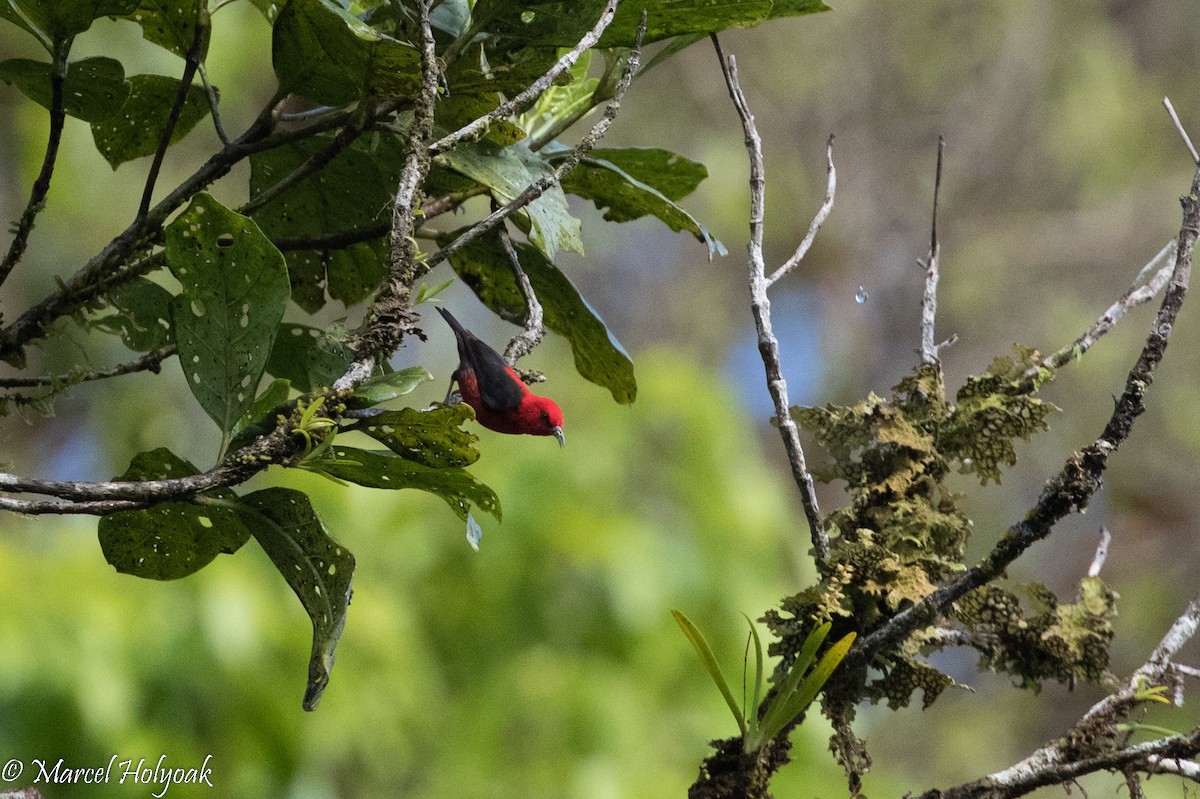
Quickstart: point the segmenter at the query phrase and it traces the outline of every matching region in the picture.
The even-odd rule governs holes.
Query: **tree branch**
[[[509,366],[514,367],[519,359],[530,353],[541,341],[544,336],[543,309],[535,294],[528,277],[522,268],[519,258],[507,230],[501,225],[500,232],[500,239],[507,255],[517,284],[525,301],[527,310],[524,330],[512,339],[505,350],[503,358]]]
[[[30,198],[15,229],[14,237],[6,254],[0,264],[0,286],[4,283],[25,252],[37,216],[43,208],[52,178],[66,118],[64,94],[64,86],[68,68],[67,58],[72,40],[55,40],[52,47],[51,82],[51,102],[49,112],[49,131],[47,145],[40,171],[32,187]]]
[[[550,187],[558,184],[567,173],[571,171],[607,132],[619,111],[622,99],[640,64],[641,43],[645,30],[645,13],[628,61],[616,88],[613,99],[609,102],[602,116],[578,145],[569,152],[552,172],[535,181],[511,201],[493,212],[486,218],[464,232],[451,242],[430,255],[426,262],[434,266],[459,249],[495,227],[514,213],[536,200]]]
[[[1058,474],[1049,480],[1037,502],[1022,521],[1009,528],[989,555],[978,564],[918,602],[902,611],[865,637],[858,640],[843,663],[843,668],[853,669],[867,666],[876,652],[894,646],[915,630],[930,623],[956,600],[968,592],[993,580],[1034,543],[1046,537],[1058,521],[1073,512],[1084,508],[1099,488],[1108,459],[1128,437],[1135,421],[1145,409],[1145,397],[1154,376],[1154,371],[1164,355],[1174,324],[1187,292],[1195,243],[1200,230],[1200,169],[1193,178],[1189,194],[1181,198],[1184,214],[1177,245],[1173,272],[1151,330],[1104,430],[1097,440],[1072,455]]]
[[[14,377],[0,378],[0,388],[17,388],[74,384],[99,380],[145,371],[158,372],[163,360],[176,353],[176,347],[172,344],[148,353],[137,359],[105,370],[97,370],[80,374],[67,373],[58,375],[46,375],[27,377]]]
[[[615,16],[618,0],[608,0],[595,26],[572,48],[567,52],[544,74],[525,89],[484,116],[476,119],[459,129],[443,137],[429,146],[428,151],[431,156],[446,152],[464,142],[476,140],[485,134],[490,125],[515,113],[520,113],[531,105],[558,77],[572,67],[583,53],[595,45]]]
[[[921,361],[923,365],[935,366],[939,363],[938,348],[935,337],[935,322],[937,302],[937,289],[939,278],[939,258],[940,248],[937,229],[940,189],[942,178],[943,156],[945,142],[944,137],[939,136],[938,141],[932,216],[930,248],[925,265],[926,278],[922,300],[921,335]]]
[[[768,289],[777,281],[791,272],[802,260],[806,256],[814,241],[817,233],[828,217],[833,207],[837,184],[836,171],[832,157],[833,133],[827,139],[827,186],[825,200],[810,224],[806,234],[798,246],[794,254],[767,279]]]
[[[714,33],[711,38],[717,53],[731,98],[741,120],[750,167],[750,239],[748,247],[749,284],[752,311],[758,338],[758,348],[764,364],[768,389],[774,404],[777,422],[794,479],[799,489],[805,514],[808,521],[815,559],[819,570],[823,572],[831,558],[829,540],[821,520],[812,477],[807,468],[796,422],[791,418],[787,387],[781,368],[778,342],[772,328],[763,250],[763,224],[765,209],[765,170],[760,136],[738,80],[736,63],[733,57],[725,57]],[[831,188],[835,173],[830,168]]]

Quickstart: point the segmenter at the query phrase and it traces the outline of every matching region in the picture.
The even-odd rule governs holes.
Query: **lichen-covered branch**
[[[1187,292],[1196,238],[1200,231],[1200,173],[1195,173],[1188,195],[1182,197],[1183,220],[1176,245],[1174,268],[1151,330],[1104,430],[1096,440],[1070,456],[1061,471],[1048,481],[1037,502],[1023,520],[1009,528],[988,556],[978,564],[893,617],[880,627],[857,642],[845,661],[844,668],[865,667],[877,652],[894,646],[918,628],[930,624],[954,602],[968,592],[993,580],[1034,543],[1046,537],[1056,523],[1071,513],[1085,508],[1099,487],[1109,458],[1127,439],[1136,420],[1145,409],[1145,399],[1157,367],[1164,355],[1174,324]]]
[[[515,280],[526,303],[526,315],[524,331],[513,337],[505,350],[503,357],[508,365],[514,367],[519,359],[530,353],[541,341],[545,333],[543,321],[543,309],[535,293],[528,277],[521,266],[519,257],[505,228],[500,228],[500,239],[512,269]]]
[[[931,228],[930,248],[925,264],[925,281],[921,307],[921,344],[920,351],[922,364],[935,366],[939,363],[938,348],[935,337],[935,323],[937,303],[937,290],[939,279],[939,261],[940,247],[938,237],[938,219],[939,199],[943,164],[944,138],[939,136],[938,142]]]

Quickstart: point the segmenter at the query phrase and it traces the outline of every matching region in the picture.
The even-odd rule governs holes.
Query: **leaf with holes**
[[[277,427],[279,415],[287,416],[291,410],[288,400],[291,388],[289,381],[284,379],[275,379],[255,399],[251,406],[234,427],[229,451],[234,451],[248,445],[260,436],[266,435]]]
[[[92,322],[92,326],[106,332],[121,335],[123,343],[132,350],[139,352],[150,352],[173,341],[170,319],[172,296],[165,288],[144,278],[139,277],[117,287],[108,294],[108,299],[115,313],[100,318]]]
[[[305,465],[334,477],[373,488],[400,489],[410,488],[425,491],[441,497],[464,522],[473,505],[501,520],[501,511],[498,497],[489,487],[462,469],[437,469],[397,457],[386,451],[372,451],[346,447],[337,444],[333,445],[334,459],[310,462]]]
[[[341,105],[359,100],[369,95],[405,97],[417,89],[421,57],[416,49],[371,27],[333,0],[288,0],[275,19],[272,40],[272,62],[281,86],[285,91],[305,96],[321,104]]]
[[[198,54],[199,61],[203,61],[207,52],[211,29],[206,1],[201,15],[200,6],[172,0],[140,0],[136,10],[124,17],[140,25],[144,39],[182,57],[186,57],[195,42],[197,22],[203,25],[201,45]]]
[[[352,354],[340,341],[328,335],[321,329],[299,324],[285,323],[280,325],[266,368],[267,372],[276,377],[287,379],[295,389],[303,393],[329,386],[346,371],[353,359]]]
[[[180,81],[174,78],[160,75],[134,75],[129,78],[130,94],[120,110],[100,121],[91,123],[95,145],[114,170],[124,162],[154,154],[158,147],[178,94]],[[208,100],[203,87],[192,85],[188,89],[183,107],[170,137],[170,144],[176,143],[189,133],[209,112]]]
[[[126,101],[130,93],[130,85],[125,81],[124,70],[120,62],[106,57],[94,57],[71,63],[64,81],[63,102],[65,113],[87,122],[96,122],[114,115]],[[15,86],[29,98],[48,109],[52,105],[51,67],[49,63],[25,59],[0,60],[0,79]]]
[[[283,258],[253,221],[228,209],[205,193],[198,193],[186,210],[166,228],[166,256],[169,269],[184,287],[172,304],[172,318],[181,364],[193,395],[226,436],[252,403],[286,305],[289,285]]]
[[[471,445],[479,440],[475,434],[459,429],[462,423],[475,417],[472,411],[464,402],[455,405],[423,410],[408,408],[384,412],[358,421],[346,429],[362,432],[377,440],[402,458],[434,468],[456,468],[468,466],[478,460],[479,452]]]
[[[300,600],[313,625],[313,642],[303,706],[306,711],[314,710],[327,686],[334,661],[335,649],[344,627],[352,592],[351,583],[356,561],[353,555],[328,535],[320,518],[303,492],[282,488],[269,488],[245,496],[238,501],[251,511],[242,515],[255,538]]]
[[[571,344],[578,373],[586,379],[608,389],[616,401],[623,404],[632,403],[636,397],[637,387],[632,361],[600,317],[565,275],[536,248],[524,243],[515,245],[519,259],[543,308],[547,328],[565,337]],[[503,318],[517,324],[524,324],[525,302],[512,274],[511,266],[496,233],[490,233],[459,249],[449,257],[454,270],[482,302]],[[447,235],[447,241],[457,236],[459,231]]]
[[[236,552],[249,537],[250,533],[236,512],[221,508],[211,508],[189,503],[162,503],[146,509],[121,512],[102,517],[98,526],[98,538],[106,561],[119,572],[148,579],[169,580],[188,576],[208,564],[219,554]],[[185,477],[199,472],[194,466],[163,448],[135,455],[125,473],[114,479],[118,481],[136,481]],[[216,489],[201,495],[224,499],[234,497],[232,490]]]
[[[138,0],[4,0],[0,5],[0,18],[7,19],[33,34],[49,46],[49,40],[65,40],[87,30],[95,19],[106,16],[115,16],[129,13],[137,7]]]
[[[302,239],[374,229],[381,231],[375,239],[332,249],[293,249],[286,253],[293,286],[293,300],[306,311],[315,312],[325,304],[325,293],[349,306],[362,300],[375,289],[386,272],[386,238],[380,226],[386,226],[395,182],[377,154],[364,145],[348,147],[316,174],[308,176],[262,206],[254,216],[271,240]],[[333,137],[319,136],[252,155],[250,189],[252,199],[277,183],[330,145]]]

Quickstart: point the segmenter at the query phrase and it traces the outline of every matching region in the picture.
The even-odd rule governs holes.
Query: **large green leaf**
[[[211,30],[208,18],[207,0],[194,1],[182,0],[140,0],[136,9],[125,17],[140,26],[145,39],[181,57],[186,57],[195,42],[197,23],[203,24],[200,48],[198,52],[199,60],[203,60],[207,51]]]
[[[311,392],[315,389],[329,386],[346,371],[353,359],[351,352],[335,338],[329,336],[321,329],[299,324],[285,323],[280,325],[266,368],[267,372],[276,377],[287,379],[292,387],[303,393]]]
[[[329,536],[304,492],[283,488],[269,488],[244,496],[239,503],[252,511],[243,515],[254,536],[301,602],[313,625],[313,642],[303,707],[310,711],[315,709],[327,685],[334,662],[335,648],[343,630],[352,593],[351,584],[355,563],[353,555]]]
[[[596,312],[579,293],[571,281],[534,247],[521,243],[516,248],[522,266],[543,308],[546,327],[565,337],[571,344],[577,370],[581,376],[608,389],[618,403],[628,404],[635,400],[637,388],[632,361]],[[455,271],[486,305],[503,318],[518,324],[524,324],[525,302],[512,274],[511,267],[496,234],[481,237],[452,254],[450,260]]]
[[[499,150],[485,141],[461,147],[437,157],[435,161],[487,187],[498,202],[505,203],[513,199],[539,178],[551,172],[552,168],[540,154],[531,151],[524,141]],[[565,194],[560,186],[554,185],[526,207],[530,227],[530,238],[547,257],[552,259],[560,248],[583,253],[579,220],[570,215]]]
[[[203,192],[166,229],[166,255],[169,268],[184,288],[173,304],[173,322],[181,364],[190,390],[224,434],[228,434],[252,403],[288,298],[288,280],[283,258],[253,221],[228,209]]]
[[[128,80],[130,91],[128,98],[117,113],[92,124],[93,138],[97,148],[114,169],[124,162],[154,154],[157,150],[179,90],[180,80],[166,76],[145,74],[131,76]],[[180,140],[209,113],[208,99],[202,87],[193,84],[188,90],[184,104],[170,138],[172,144]]]
[[[461,423],[473,418],[473,411],[464,403],[425,410],[410,408],[384,411],[378,414],[358,421],[346,429],[362,432],[383,444],[400,457],[434,468],[458,468],[467,466],[479,459],[479,453],[472,445],[479,440],[477,436],[460,428]]]
[[[614,19],[605,31],[599,43],[600,47],[633,46],[643,7],[647,13],[646,44],[684,34],[719,32],[727,28],[753,26],[769,18],[806,14],[829,9],[819,0],[652,0],[641,3],[624,2],[619,5]],[[605,5],[605,0],[478,0],[475,14],[496,14],[488,29],[501,36],[532,45],[573,46],[595,23]]]
[[[585,159],[563,178],[562,190],[590,200],[600,209],[605,211],[603,219],[622,223],[652,214],[677,232],[684,231],[689,232],[708,247],[710,256],[728,254],[723,245],[711,236],[706,228],[662,191],[651,184],[638,179],[612,161],[601,157]],[[673,180],[647,163],[628,159],[634,165],[646,167],[640,171],[652,178],[663,174],[663,182],[674,192],[682,191],[687,184],[687,180]],[[695,173],[689,167],[695,164],[706,175],[703,165],[678,157],[688,173]],[[658,149],[655,154],[672,155]]]
[[[282,88],[326,105],[343,105],[370,95],[407,96],[418,86],[420,58],[417,50],[370,27],[333,0],[288,0],[275,19],[273,38],[273,65]]]
[[[134,351],[147,352],[160,348],[173,340],[171,321],[171,310],[172,296],[165,288],[144,278],[139,277],[117,287],[108,294],[109,303],[116,312],[93,322],[93,326],[111,333],[120,334],[125,345]]]
[[[463,469],[453,468],[435,468],[397,457],[386,451],[363,450],[334,444],[332,450],[336,459],[307,462],[307,466],[338,478],[373,488],[396,489],[412,488],[432,493],[442,498],[461,519],[466,520],[472,506],[477,507],[500,519],[501,511],[498,497],[491,489]]]
[[[98,526],[98,537],[105,558],[117,571],[143,578],[164,580],[181,578],[196,572],[220,554],[236,552],[251,534],[235,512],[221,508],[203,506],[191,503],[162,503],[146,509],[121,512],[102,517]],[[185,477],[199,472],[194,466],[163,448],[135,455],[125,473],[115,479],[119,481],[136,481]],[[218,488],[203,495],[218,498],[232,498],[233,492]]]
[[[3,0],[0,4],[0,18],[7,19],[35,35],[46,45],[52,40],[64,40],[88,30],[95,19],[106,16],[117,16],[129,13],[137,7],[138,0]]]
[[[355,146],[344,151],[322,168],[256,210],[255,219],[273,240],[305,238],[376,228],[388,220],[394,187],[389,165],[382,163],[377,151]],[[386,237],[337,249],[289,251],[286,255],[292,282],[292,299],[305,311],[314,312],[324,306],[326,293],[348,305],[361,301],[376,288],[386,271]],[[332,137],[320,136],[251,156],[251,197],[256,196],[293,172],[296,168],[327,147]]]
[[[130,85],[125,81],[124,70],[120,62],[106,57],[94,57],[70,63],[64,82],[63,105],[67,114],[88,122],[96,122],[114,115],[126,101],[130,93]],[[51,63],[26,59],[11,59],[0,62],[0,79],[15,86],[28,97],[46,108],[50,108],[52,101],[51,76]]]

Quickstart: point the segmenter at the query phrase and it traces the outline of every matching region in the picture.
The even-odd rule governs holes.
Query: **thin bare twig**
[[[37,216],[43,208],[52,178],[66,118],[64,94],[64,86],[68,67],[67,58],[71,40],[56,40],[52,46],[51,83],[51,100],[49,112],[49,131],[46,149],[41,168],[31,190],[30,198],[19,220],[7,253],[0,263],[0,284],[4,283],[25,252]]]
[[[1108,549],[1112,538],[1111,534],[1107,528],[1102,528],[1101,533],[1101,539],[1098,545],[1093,559],[1086,574],[1090,577],[1095,577],[1099,576],[1108,555]]]
[[[640,64],[641,41],[644,34],[646,17],[644,12],[635,43],[612,100],[608,104],[603,114],[585,137],[559,163],[552,172],[535,181],[512,200],[429,256],[427,263],[435,265],[457,250],[491,230],[518,210],[522,209],[540,197],[550,187],[558,184],[567,173],[571,171],[607,132],[619,111],[622,99]]]
[[[792,271],[803,259],[807,254],[813,243],[816,235],[832,211],[836,191],[837,179],[832,153],[834,135],[830,134],[827,143],[826,153],[827,159],[827,187],[824,202],[811,222],[807,232],[794,253],[788,260],[767,278],[766,282],[768,288]]]
[[[1200,166],[1200,155],[1197,151],[1185,129],[1172,104],[1169,97],[1164,97],[1163,102],[1182,139],[1189,151],[1194,163]]]
[[[618,0],[608,0],[595,26],[570,50],[566,53],[543,75],[519,93],[490,112],[431,144],[428,149],[431,156],[451,150],[461,143],[478,139],[497,121],[525,110],[548,88],[552,85],[557,77],[570,69],[584,52],[594,46],[615,16]]]
[[[938,139],[929,254],[925,263],[925,285],[922,299],[921,334],[921,361],[923,365],[934,366],[939,363],[938,352],[935,335],[935,323],[937,300],[937,289],[939,278],[939,259],[940,247],[938,237],[938,217],[940,189],[942,178],[943,156],[945,141],[942,135]]]
[[[526,303],[525,330],[512,338],[505,350],[503,358],[508,365],[514,367],[519,359],[530,353],[541,341],[544,336],[543,309],[523,268],[506,228],[501,225],[499,236],[510,263],[517,284]]]
[[[761,140],[753,117],[739,82],[735,59],[724,55],[718,38],[714,33],[711,38],[718,56],[729,93],[742,124],[750,170],[750,239],[748,247],[749,284],[752,312],[757,333],[759,352],[763,360],[768,390],[773,401],[778,426],[807,519],[818,569],[824,571],[830,559],[829,539],[821,520],[812,477],[807,468],[797,426],[791,416],[786,382],[782,374],[778,342],[772,328],[763,246],[765,203],[765,171]]]
[[[176,347],[172,344],[148,353],[137,359],[111,368],[79,374],[41,375],[42,376],[0,378],[0,388],[19,388],[45,386],[70,385],[115,377],[145,371],[158,372],[162,361],[176,353]]]
[[[203,13],[201,5],[206,6],[206,0],[199,0],[195,5],[197,16],[193,39],[185,58],[185,66],[176,97],[163,129],[149,169],[142,196],[135,219],[135,223],[145,220],[149,211],[157,179],[168,147],[184,107],[194,78],[199,67],[207,29],[201,17]]]
[[[221,122],[219,108],[219,97],[216,89],[212,85],[208,77],[205,65],[202,60],[198,66],[198,73],[200,77],[209,103],[210,113],[214,126],[215,131],[223,146],[227,147],[231,144]]]

